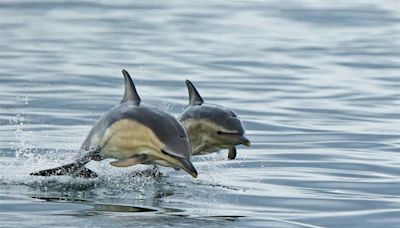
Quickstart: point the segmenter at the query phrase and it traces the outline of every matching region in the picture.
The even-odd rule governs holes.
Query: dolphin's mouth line
[[[250,146],[251,144],[250,140],[245,137],[244,134],[244,133],[233,132],[229,132],[217,131],[218,136],[219,135],[226,136],[237,136],[242,138],[242,141],[239,143],[237,144],[242,144],[246,146]]]
[[[220,135],[243,135],[243,133],[233,132],[229,132],[217,131],[217,134]]]
[[[161,149],[161,152],[165,155],[169,155],[170,156],[170,154],[169,154],[163,149]]]

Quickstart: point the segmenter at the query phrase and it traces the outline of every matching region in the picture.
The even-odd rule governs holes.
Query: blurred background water
[[[400,3],[396,1],[293,0],[287,1],[163,1],[84,1],[8,0],[0,2],[0,227],[42,226],[89,227],[131,226],[288,227],[400,227],[400,28]],[[162,177],[135,177],[132,170],[113,169],[105,162],[93,162],[88,165],[101,174],[99,178],[88,180],[67,177],[45,178],[27,176],[29,172],[43,168],[48,168],[71,161],[95,120],[104,112],[120,101],[123,93],[122,71],[123,67],[130,72],[144,101],[177,115],[185,108],[188,98],[184,80],[192,80],[206,101],[232,107],[244,121],[253,146],[249,148],[239,147],[237,160],[227,161],[227,152],[194,158],[195,165],[199,171],[199,179],[194,179],[185,173],[162,168]]]

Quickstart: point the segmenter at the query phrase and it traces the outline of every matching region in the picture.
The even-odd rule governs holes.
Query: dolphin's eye
[[[180,138],[184,139],[186,137],[183,135],[179,135]]]

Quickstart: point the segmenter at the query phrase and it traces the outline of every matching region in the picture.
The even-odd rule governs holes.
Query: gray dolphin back
[[[200,95],[195,87],[191,82],[192,81],[186,80],[186,84],[188,89],[189,95],[189,105],[193,106],[196,105],[202,105],[204,102],[203,98]]]
[[[82,143],[81,151],[86,151],[93,146],[98,146],[96,145],[91,145],[91,140],[94,135],[101,138],[109,127],[121,120],[133,120],[151,129],[155,134],[166,146],[165,152],[176,157],[190,159],[189,145],[186,132],[183,126],[172,116],[158,109],[145,104],[141,104],[141,100],[136,90],[132,80],[129,74],[126,70],[122,70],[125,80],[125,90],[124,97],[120,103],[102,116],[92,128],[83,144]],[[106,145],[97,145],[103,147]]]
[[[185,152],[189,151],[189,143],[185,141],[188,140],[186,132],[183,126],[172,116],[160,110],[144,104],[139,107],[132,106],[129,102],[118,106],[111,111],[103,121],[104,125],[99,128],[105,130],[114,123],[120,120],[126,119],[133,120],[146,126],[151,129],[160,140],[168,147],[167,153],[176,157],[190,159],[190,154]]]
[[[129,74],[126,70],[122,70],[123,76],[124,74],[125,84],[125,90],[123,98],[121,102],[121,103],[130,102],[134,103],[137,106],[139,106],[141,102],[141,100],[138,94],[134,84]]]

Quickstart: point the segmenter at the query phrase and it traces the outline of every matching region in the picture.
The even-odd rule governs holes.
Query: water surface
[[[132,3],[128,1],[29,1],[0,1],[0,225],[7,227],[77,226],[98,227],[127,226],[292,227],[400,227],[400,122],[400,6],[397,1],[325,1],[303,0],[286,1],[198,2],[177,1]],[[193,158],[200,175],[198,179],[171,169],[161,169],[161,175],[156,177],[134,176],[135,171],[146,167],[123,170],[110,167],[106,162],[93,162],[88,165],[99,173],[99,178],[89,180],[60,177],[44,178],[27,176],[33,171],[58,165],[71,161],[90,128],[99,116],[119,102],[123,93],[122,71],[123,67],[130,72],[144,101],[177,116],[188,103],[184,79],[192,80],[206,101],[231,107],[243,120],[254,146],[238,148],[238,158],[233,161],[227,160],[227,152]]]

